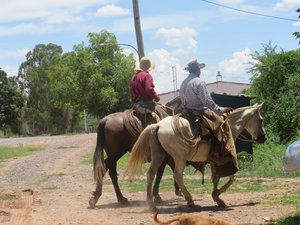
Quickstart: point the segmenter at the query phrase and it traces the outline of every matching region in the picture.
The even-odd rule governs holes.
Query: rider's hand
[[[223,113],[230,114],[230,112],[234,111],[233,110],[233,108],[229,107],[224,107],[223,112]]]

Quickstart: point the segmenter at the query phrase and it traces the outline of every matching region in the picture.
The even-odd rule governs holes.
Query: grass
[[[48,176],[53,177],[61,177],[66,175],[66,173],[54,173],[56,174],[51,174]]]
[[[299,213],[300,211],[300,187],[299,189],[294,191],[290,191],[284,194],[283,196],[274,198],[270,198],[265,201],[266,203],[271,204],[275,204],[290,205],[294,205]]]
[[[37,185],[41,185],[41,184],[46,182],[49,181],[50,178],[53,177],[62,177],[66,175],[66,173],[53,173],[55,174],[50,174],[43,177],[34,184]],[[49,188],[42,188],[45,189],[58,189],[55,187],[56,188],[51,188],[51,187]]]
[[[239,166],[240,170],[238,171],[239,176],[246,177],[266,177],[270,178],[283,177],[287,178],[288,177],[300,177],[300,172],[296,172],[286,173],[282,171],[282,163],[284,155],[287,145],[281,145],[270,143],[266,143],[268,144],[254,145],[253,152],[253,157],[245,153],[239,153],[238,156],[239,162]]]
[[[228,191],[228,193],[242,193],[261,192],[265,192],[269,190],[279,189],[282,187],[274,184],[270,185],[270,181],[262,180],[258,178],[254,179],[237,179],[234,184]],[[211,194],[213,187],[210,178],[204,178],[204,184],[201,183],[201,176],[194,176],[184,177],[185,184],[192,194]],[[144,192],[146,189],[146,178],[141,179],[135,179],[131,182],[127,180],[120,180],[119,182],[121,189],[125,190],[129,192]],[[160,192],[167,192],[174,189],[174,181],[172,177],[168,176],[167,178],[163,178],[160,184]],[[227,179],[220,179],[220,185],[224,185]],[[105,180],[105,184],[111,183],[110,180]]]
[[[280,218],[277,220],[277,224],[280,225],[295,225],[300,224],[300,214],[298,211],[297,213],[289,215],[290,216]]]
[[[16,196],[12,195],[2,195],[4,196],[0,196],[0,200],[12,200],[16,199]]]
[[[17,157],[21,157],[33,154],[34,153],[43,149],[41,146],[25,146],[27,147],[21,146],[16,147],[6,146],[0,146],[0,162],[4,161],[4,160]]]
[[[41,189],[46,190],[57,190],[60,188],[57,186],[46,186],[48,187],[44,187]]]
[[[66,149],[75,148],[79,148],[79,146],[59,146],[55,149]]]
[[[82,163],[88,165],[92,164],[93,162],[93,154],[94,153],[90,152],[88,153],[87,153],[83,156]]]

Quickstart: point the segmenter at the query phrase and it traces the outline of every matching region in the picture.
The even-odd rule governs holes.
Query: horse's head
[[[181,99],[180,96],[178,96],[172,100],[171,101],[166,103],[166,107],[167,106],[173,109],[174,113],[174,114],[178,114],[178,113],[182,112],[183,108],[181,103]]]
[[[235,109],[233,112],[228,115],[229,122],[232,129],[232,131],[234,139],[235,139],[239,136],[243,129],[246,129],[251,136],[253,140],[259,143],[263,143],[266,139],[265,130],[263,126],[263,119],[259,111],[262,106],[262,104],[258,105],[258,104],[253,105],[255,106],[249,106]]]
[[[250,112],[248,113],[250,114],[249,118],[246,123],[244,128],[246,129],[255,141],[259,143],[263,143],[266,141],[266,137],[265,130],[263,124],[263,119],[260,113],[260,110],[263,104],[256,104],[249,108]]]

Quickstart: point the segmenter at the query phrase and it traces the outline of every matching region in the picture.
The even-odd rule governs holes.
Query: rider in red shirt
[[[130,83],[130,91],[131,99],[133,104],[133,108],[143,113],[152,113],[154,110],[155,106],[155,102],[159,102],[160,99],[154,89],[153,79],[150,73],[149,72],[154,66],[151,62],[147,57],[142,57],[144,58],[141,58],[139,67],[137,71],[133,76]]]

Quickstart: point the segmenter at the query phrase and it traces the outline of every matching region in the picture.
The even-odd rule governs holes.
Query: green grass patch
[[[128,152],[118,160],[117,164],[117,168],[118,172],[123,173],[121,172],[125,171],[128,161],[130,157],[130,153]],[[86,153],[83,157],[82,163],[89,165],[93,164],[93,158],[94,152],[88,152],[90,153]],[[190,175],[194,175],[195,173],[195,168],[191,166],[187,166],[185,169],[185,174]],[[140,173],[140,175],[145,175],[149,167],[149,163],[145,163],[143,166],[142,170]],[[166,166],[164,173],[164,175],[171,175],[173,174],[171,168],[168,166]],[[210,174],[210,169],[208,164],[206,171],[206,174]],[[107,157],[105,152],[104,156],[104,160]]]
[[[56,174],[51,174],[48,176],[53,177],[61,177],[66,175],[66,173],[54,173]]]
[[[86,153],[83,157],[82,162],[84,164],[90,165],[93,164],[93,154],[95,153],[91,152]]]
[[[46,190],[56,190],[60,188],[57,186],[46,186],[48,187],[44,187],[41,189]]]
[[[280,197],[273,198],[269,198],[265,200],[265,203],[269,204],[273,204],[290,205],[294,205],[299,213],[300,211],[300,189],[297,190],[291,191],[290,191],[286,193]]]
[[[16,196],[12,195],[3,195],[5,196],[0,196],[0,200],[12,200],[16,199]]]
[[[282,169],[284,154],[287,148],[287,145],[282,145],[271,143],[267,143],[265,144],[255,144],[253,147],[253,155],[250,155],[244,152],[238,154],[239,167],[238,176],[245,177],[267,177],[271,178],[282,177],[300,177],[300,172],[286,173],[283,172]]]
[[[79,146],[60,146],[55,149],[66,149],[75,148],[79,148]]]
[[[300,177],[300,172],[285,173],[281,170],[284,153],[288,145],[281,145],[270,143],[265,144],[255,144],[253,147],[253,155],[250,155],[244,152],[238,153],[239,169],[240,169],[237,174],[240,177],[266,177],[270,178],[283,177]],[[128,160],[130,156],[130,153],[126,153],[124,156],[119,159],[117,164],[118,172],[122,173],[125,169],[127,165]],[[88,164],[93,164],[93,153],[91,152],[85,155],[83,159],[83,163]],[[195,168],[189,166],[185,168],[185,174],[191,175],[195,173]],[[140,174],[145,174],[150,164],[145,164]],[[171,169],[167,166],[164,175],[171,175],[172,173]],[[210,170],[209,165],[206,167],[205,174],[210,177]],[[106,154],[104,157],[106,158]]]
[[[279,218],[277,221],[277,224],[280,225],[293,225],[300,224],[300,211],[297,212],[286,217]]]
[[[5,160],[8,159],[16,157],[21,157],[25,156],[30,155],[38,151],[40,151],[44,149],[40,146],[25,146],[27,147],[21,146],[17,147],[5,146],[0,146],[0,162]]]
[[[275,184],[270,185],[271,181],[266,181],[259,179],[237,179],[234,184],[234,185],[229,188],[228,193],[239,193],[264,192],[270,190],[279,189],[283,187],[279,185],[273,185]],[[212,194],[213,186],[210,178],[204,178],[204,184],[202,184],[202,177],[195,175],[188,178],[184,177],[184,182],[188,190],[193,194]],[[133,179],[132,181],[124,180],[120,180],[119,182],[121,189],[130,192],[145,192],[147,183],[146,178],[142,179]],[[168,176],[163,178],[160,184],[160,192],[168,192],[174,190],[174,181],[172,177]],[[229,179],[225,178],[220,180],[219,186],[224,185]],[[105,180],[104,184],[109,184],[112,182],[109,180]]]

